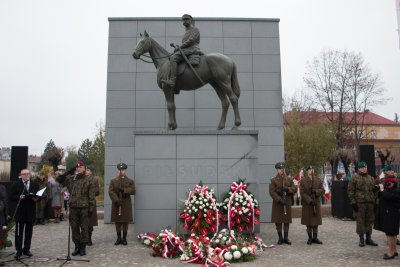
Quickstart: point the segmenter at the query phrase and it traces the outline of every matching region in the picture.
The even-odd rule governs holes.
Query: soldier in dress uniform
[[[355,214],[357,223],[356,226],[356,231],[359,236],[359,246],[363,248],[365,245],[377,246],[377,244],[371,239],[372,229],[375,217],[374,208],[376,204],[377,194],[379,190],[378,181],[367,173],[367,166],[366,162],[362,161],[357,164],[358,169],[356,174],[354,174],[351,180],[348,185],[348,194],[353,210]],[[367,237],[364,240],[364,235]]]
[[[111,180],[109,187],[109,195],[111,199],[112,203],[111,218],[111,222],[115,222],[117,237],[117,239],[114,245],[127,245],[127,240],[126,240],[128,228],[128,224],[133,221],[131,195],[135,195],[135,182],[131,179],[126,176],[128,166],[124,163],[120,163],[116,166],[119,171],[119,175]],[[121,229],[123,233],[123,235],[121,239]]]
[[[70,193],[69,203],[70,207],[70,212],[69,217],[71,225],[72,239],[75,245],[75,249],[72,253],[73,256],[79,255],[82,256],[86,255],[86,246],[89,240],[89,235],[88,231],[89,223],[89,219],[94,211],[95,203],[95,191],[92,182],[85,174],[85,165],[83,161],[77,161],[76,165],[65,173],[56,177],[56,181],[67,188]]]
[[[92,215],[89,219],[89,225],[88,229],[89,233],[89,240],[87,244],[88,246],[92,246],[93,244],[92,239],[92,235],[94,228],[94,226],[98,226],[98,223],[96,199],[95,200],[94,209],[92,213]],[[100,194],[99,179],[99,177],[94,175],[94,168],[91,164],[86,167],[86,174],[92,182],[94,190],[95,196],[96,197]]]
[[[276,228],[279,238],[277,244],[280,245],[284,243],[290,245],[292,244],[288,238],[289,225],[292,221],[292,216],[291,211],[293,195],[296,191],[296,188],[292,179],[286,176],[283,162],[275,163],[275,168],[277,173],[275,177],[271,179],[271,183],[269,187],[269,193],[273,199],[272,212],[272,216],[271,221],[275,223]],[[283,226],[284,236],[282,239],[282,227]]]
[[[301,179],[300,184],[300,191],[302,202],[302,209],[301,224],[306,225],[307,229],[308,239],[307,244],[311,245],[312,243],[321,244],[323,243],[318,239],[318,226],[322,225],[321,206],[321,196],[323,196],[325,192],[323,188],[322,181],[314,176],[314,168],[311,164],[304,169],[304,178]]]

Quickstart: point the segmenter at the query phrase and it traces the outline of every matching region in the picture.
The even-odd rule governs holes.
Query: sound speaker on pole
[[[12,146],[11,151],[11,164],[10,177],[10,181],[14,181],[18,179],[19,174],[21,170],[27,168],[28,166],[28,147],[26,146]]]
[[[360,161],[365,161],[367,164],[368,172],[371,176],[375,178],[376,176],[375,156],[375,154],[374,145],[360,145],[359,148],[359,153]]]

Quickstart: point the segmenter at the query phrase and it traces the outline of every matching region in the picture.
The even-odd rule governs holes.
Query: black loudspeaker
[[[375,154],[374,146],[375,145],[360,145],[359,148],[359,153],[360,161],[365,161],[367,164],[368,172],[371,176],[375,178],[376,176]]]
[[[26,146],[12,146],[11,151],[11,164],[10,177],[10,181],[13,181],[18,179],[19,174],[21,170],[27,168],[28,166],[28,147]]]

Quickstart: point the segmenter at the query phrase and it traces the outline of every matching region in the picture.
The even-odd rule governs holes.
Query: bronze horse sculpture
[[[222,114],[218,126],[218,130],[225,128],[226,118],[230,102],[233,108],[235,118],[233,130],[242,124],[239,113],[238,102],[240,94],[240,88],[237,75],[236,65],[232,59],[220,53],[211,53],[201,57],[200,63],[196,70],[200,78],[197,77],[191,69],[187,68],[177,77],[176,88],[180,90],[189,91],[198,89],[208,83],[214,88],[222,104]],[[148,52],[157,70],[157,84],[163,91],[166,99],[169,118],[168,125],[168,129],[175,130],[177,127],[175,112],[176,108],[174,94],[175,91],[160,81],[168,79],[169,60],[168,58],[170,54],[159,44],[144,31],[144,35],[140,34],[141,38],[138,43],[132,55],[134,59],[139,59],[144,54]]]

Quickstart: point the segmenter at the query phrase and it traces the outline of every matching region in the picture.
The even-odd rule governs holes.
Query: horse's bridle
[[[159,57],[151,57],[153,56],[143,54],[140,56],[139,57],[140,60],[147,63],[155,63],[152,61],[148,61],[144,59],[141,58],[142,56],[145,57],[153,59],[151,60],[156,59],[168,58],[174,53],[171,53],[165,56]],[[151,44],[151,40],[149,37],[150,41],[150,45]]]

